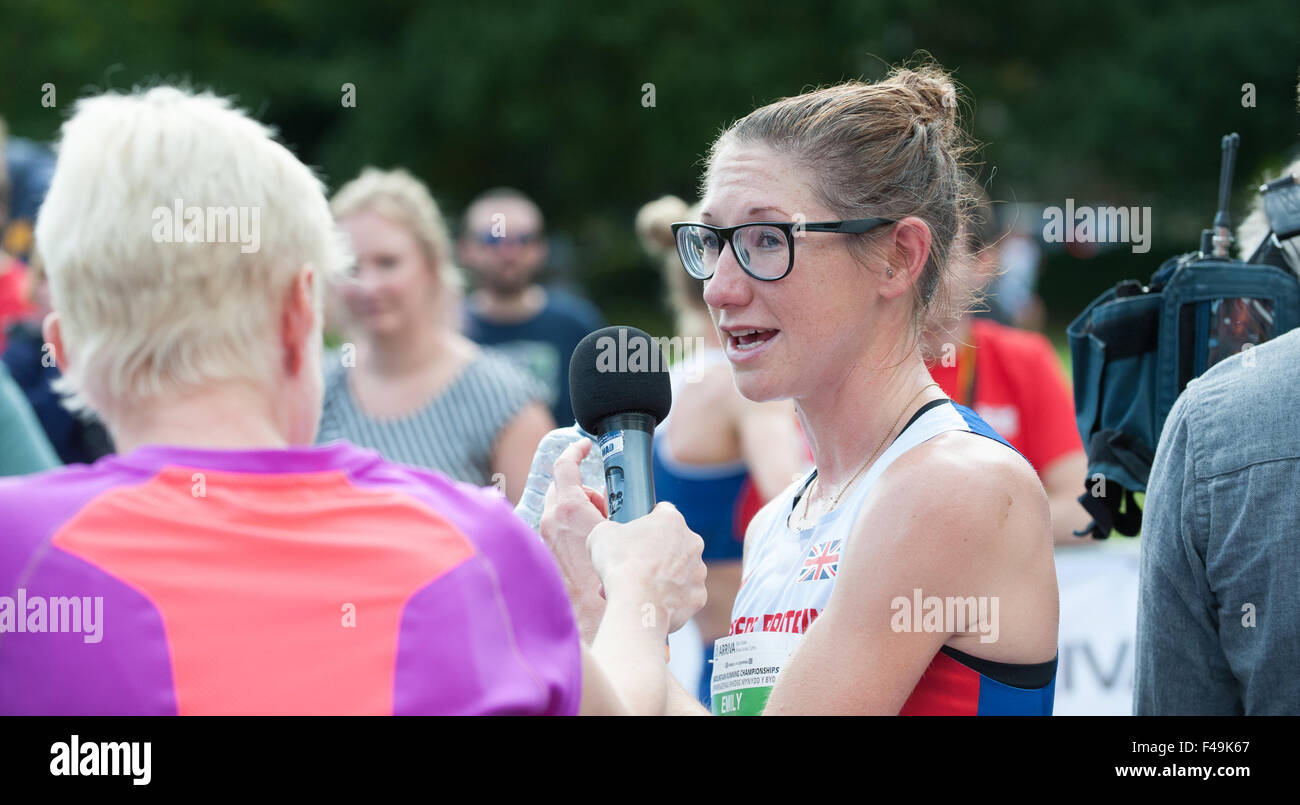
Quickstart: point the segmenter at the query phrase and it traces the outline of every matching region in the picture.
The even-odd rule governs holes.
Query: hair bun
[[[656,200],[646,203],[637,214],[635,228],[643,248],[652,257],[658,259],[675,253],[675,245],[670,225],[675,222],[681,221],[687,216],[688,206],[682,199],[672,195],[666,195]]]
[[[884,83],[892,83],[908,94],[907,100],[918,124],[925,125],[940,123],[946,138],[957,133],[959,96],[956,85],[948,73],[935,65],[925,64],[914,67],[897,68]]]

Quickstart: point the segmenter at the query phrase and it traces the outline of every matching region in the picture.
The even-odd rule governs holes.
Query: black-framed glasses
[[[776,281],[788,275],[792,269],[794,260],[794,242],[803,232],[825,232],[845,234],[863,234],[885,224],[895,223],[896,219],[870,218],[811,223],[779,222],[753,222],[722,228],[701,223],[683,222],[671,224],[680,259],[688,274],[697,279],[706,280],[712,277],[725,245],[729,242],[740,266],[749,276],[762,281]]]

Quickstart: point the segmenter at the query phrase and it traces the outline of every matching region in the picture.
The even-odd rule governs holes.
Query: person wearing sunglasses
[[[686,272],[705,282],[704,295],[740,393],[754,402],[793,398],[816,468],[770,501],[751,521],[744,544],[742,579],[728,635],[716,642],[711,709],[716,714],[1051,714],[1056,666],[1058,602],[1048,502],[1032,466],[977,415],[947,398],[931,380],[921,355],[925,317],[962,309],[950,286],[948,257],[967,210],[962,160],[966,152],[951,78],[935,65],[897,69],[878,83],[850,82],[774,102],[733,123],[715,142],[707,165],[699,219],[672,227]],[[576,539],[588,520],[573,514],[548,521],[553,550]],[[672,713],[703,714],[694,697],[669,679]]]
[[[464,320],[465,334],[480,345],[500,351],[533,376],[546,388],[552,416],[562,428],[574,423],[567,370],[575,347],[588,333],[604,326],[603,317],[593,305],[573,294],[537,283],[538,276],[545,264],[549,253],[541,210],[528,196],[515,189],[499,188],[482,193],[467,208],[457,249],[460,263],[468,269],[476,286],[466,301]]]

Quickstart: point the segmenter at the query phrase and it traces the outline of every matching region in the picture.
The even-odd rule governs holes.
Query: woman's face
[[[867,359],[870,337],[878,328],[879,301],[874,291],[885,266],[883,257],[874,256],[877,271],[868,270],[850,250],[850,236],[829,233],[803,232],[794,238],[794,265],[789,275],[775,282],[759,281],[742,272],[730,243],[722,251],[714,276],[705,283],[704,297],[732,368],[738,389],[746,398],[757,401],[808,397],[847,377],[854,365]],[[701,209],[701,221],[721,228],[756,221],[827,221],[841,218],[818,200],[812,184],[816,179],[789,158],[765,146],[731,144],[723,149],[714,160]]]
[[[355,274],[343,284],[341,293],[350,321],[369,335],[378,337],[397,335],[407,332],[434,317],[440,288],[435,268],[431,266],[415,237],[403,226],[375,212],[362,210],[339,219],[339,226],[349,239],[356,258]]]

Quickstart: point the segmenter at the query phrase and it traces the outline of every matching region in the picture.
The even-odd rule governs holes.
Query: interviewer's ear
[[[317,320],[314,289],[315,281],[315,270],[309,263],[302,267],[285,295],[281,313],[281,342],[284,358],[284,371],[290,376],[295,376],[302,371],[305,361],[305,351],[311,347],[310,341],[315,335]]]
[[[888,254],[888,268],[881,280],[880,293],[887,298],[893,298],[902,294],[918,281],[929,257],[932,238],[928,224],[919,217],[910,216],[902,219],[890,227],[892,247]]]
[[[57,367],[61,373],[66,373],[67,363],[61,332],[61,321],[57,312],[50,312],[44,319],[42,325],[42,336],[45,343],[51,345]]]

